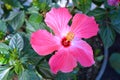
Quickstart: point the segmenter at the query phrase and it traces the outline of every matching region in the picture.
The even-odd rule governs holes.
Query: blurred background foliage
[[[119,5],[115,6],[113,6],[109,5],[107,0],[0,0],[0,80],[41,80],[45,79],[60,80],[78,80],[79,77],[78,77],[81,72],[82,68],[79,64],[77,68],[76,68],[70,73],[64,73],[60,72],[56,75],[52,74],[49,67],[48,62],[49,58],[51,55],[43,57],[37,55],[31,47],[29,41],[29,40],[31,33],[39,29],[45,29],[49,31],[50,32],[52,32],[50,28],[48,28],[44,22],[45,14],[53,7],[67,7],[73,16],[76,13],[82,13],[86,14],[90,16],[94,16],[96,20],[99,25],[99,32],[97,36],[88,40],[85,40],[89,43],[90,43],[94,50],[94,54],[96,62],[97,63],[93,66],[97,69],[96,65],[101,66],[97,64],[99,63],[100,64],[104,57],[103,52],[104,54],[103,48],[107,48],[107,49],[112,46],[115,41],[116,37],[116,33],[120,35],[120,9]],[[114,68],[116,72],[120,73],[120,53],[118,52],[113,53],[110,58],[110,63],[113,68]],[[97,75],[97,71],[95,75]]]

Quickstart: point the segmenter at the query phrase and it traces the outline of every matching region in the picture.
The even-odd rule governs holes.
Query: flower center
[[[73,40],[74,36],[74,33],[70,32],[68,32],[66,36],[66,37],[63,38],[61,42],[61,44],[65,47],[69,47],[71,43],[69,43]]]
[[[68,41],[72,41],[72,40],[74,37],[74,33],[70,32],[68,32],[66,38]]]

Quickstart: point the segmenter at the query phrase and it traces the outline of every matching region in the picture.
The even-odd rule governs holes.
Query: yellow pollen
[[[71,41],[74,37],[74,33],[72,32],[68,32],[66,37],[67,41]]]

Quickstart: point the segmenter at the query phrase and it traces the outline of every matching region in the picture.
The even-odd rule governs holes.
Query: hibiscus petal
[[[37,31],[33,33],[32,33],[30,41],[31,44],[33,49],[40,55],[47,55],[54,51],[59,49],[59,43],[58,43],[56,38],[51,34],[45,30],[39,30]]]
[[[89,38],[93,36],[97,35],[98,29],[98,24],[96,24],[94,17],[89,17],[84,14],[78,14],[80,13],[76,14],[73,18],[71,27],[71,31],[74,32],[77,37],[82,38]]]
[[[93,56],[93,52],[91,46],[89,44],[82,40],[78,40],[80,41],[74,41],[72,46],[70,48],[70,52],[77,60],[82,66],[87,67],[88,67],[94,64],[95,62]]]
[[[65,49],[67,50],[64,49],[62,49],[57,52],[56,53],[56,54],[51,57],[49,61],[49,64],[52,72],[55,74],[59,71],[66,72],[64,73],[70,72],[74,69],[72,68],[75,68],[77,65],[76,61],[77,62],[75,58],[69,53],[69,50]]]
[[[61,36],[61,32],[62,33],[69,29],[68,24],[69,21],[72,16],[71,15],[68,10],[69,9],[63,8],[52,8],[51,11],[46,14],[45,21],[48,27],[49,27],[54,31],[55,35],[60,36]]]

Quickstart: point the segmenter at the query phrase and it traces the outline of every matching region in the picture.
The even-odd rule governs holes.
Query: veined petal
[[[68,24],[69,21],[72,16],[71,15],[68,10],[69,9],[63,8],[52,8],[51,11],[46,14],[45,21],[48,27],[49,27],[54,31],[55,35],[60,36],[61,36],[61,32],[62,33],[65,31],[69,29]]]
[[[68,49],[64,50],[66,49],[62,49],[57,52],[56,53],[56,54],[51,57],[49,61],[49,64],[52,72],[55,74],[59,71],[66,72],[64,73],[69,72],[70,72],[77,66],[77,62],[75,58],[70,54]]]
[[[78,40],[80,41],[74,41],[72,46],[70,48],[70,52],[77,60],[82,66],[87,67],[88,67],[94,64],[95,62],[93,56],[93,52],[91,46],[89,44],[82,40]]]
[[[93,36],[97,35],[98,29],[98,25],[95,21],[94,17],[89,17],[84,14],[78,14],[80,13],[76,14],[73,18],[71,27],[71,31],[74,32],[77,37],[82,38],[89,38]]]
[[[33,49],[40,55],[47,55],[54,51],[59,49],[60,45],[59,47],[59,43],[58,43],[56,38],[51,34],[45,30],[39,30],[37,31],[33,33],[32,33],[30,41],[31,44]]]

